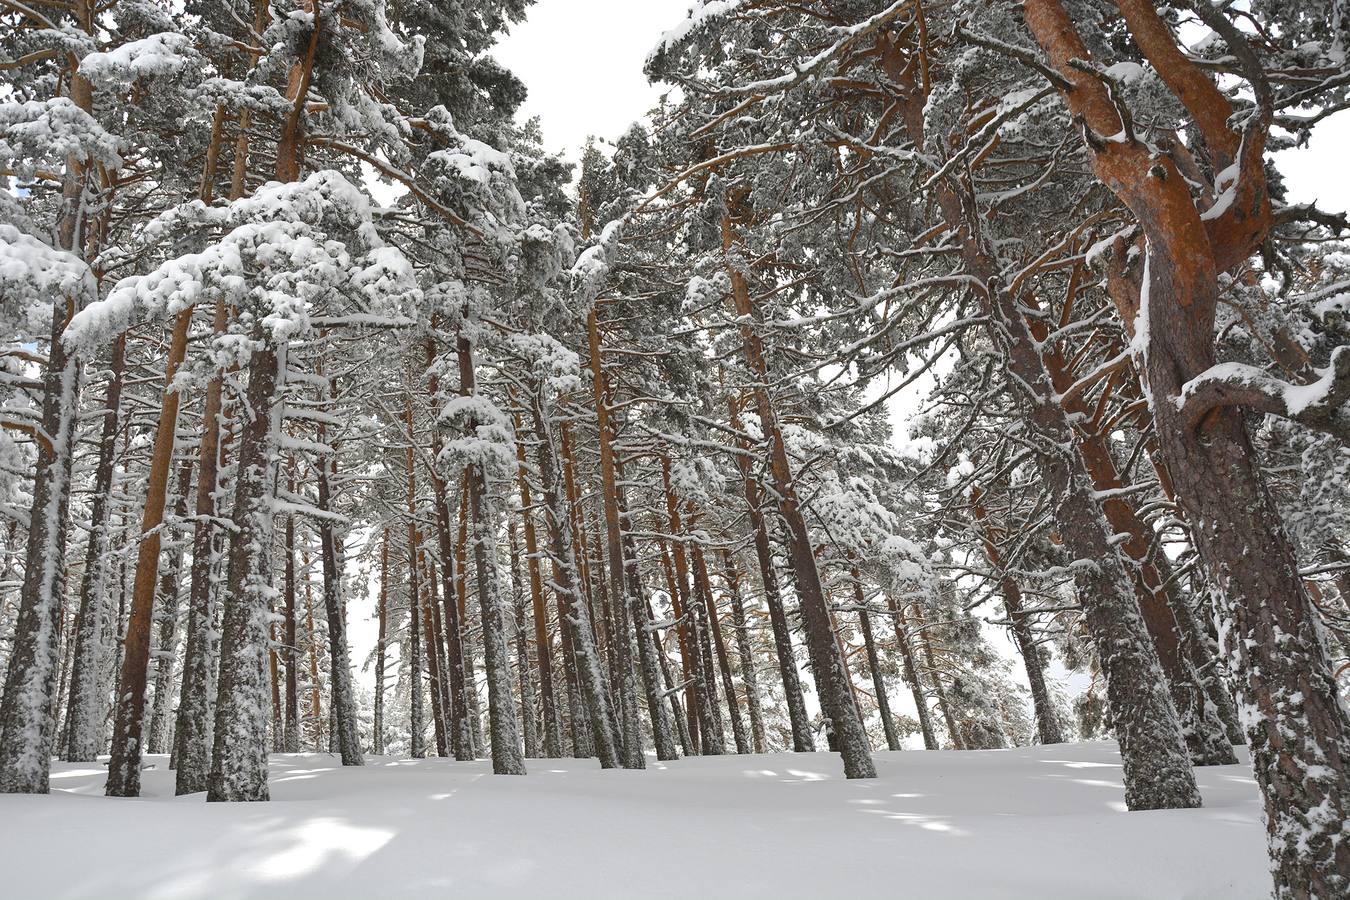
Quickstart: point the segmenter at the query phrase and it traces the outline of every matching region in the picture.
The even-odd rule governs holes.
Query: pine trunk
[[[104,714],[107,692],[103,678],[110,611],[107,594],[108,553],[110,546],[110,524],[109,501],[112,489],[116,440],[121,418],[121,395],[124,379],[126,332],[114,339],[109,367],[109,382],[106,390],[98,460],[95,470],[90,519],[90,532],[85,555],[85,568],[81,586],[78,625],[67,708],[65,760],[75,762],[94,761],[102,748]]]

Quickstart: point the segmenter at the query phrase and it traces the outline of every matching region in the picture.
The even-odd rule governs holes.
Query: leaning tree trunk
[[[755,323],[755,311],[744,272],[732,268],[731,277],[735,313],[739,319],[745,359],[755,384],[753,394],[769,457],[770,469],[778,496],[778,510],[787,531],[790,559],[796,578],[809,655],[818,681],[817,687],[823,713],[837,742],[847,778],[871,778],[876,776],[866,732],[860,720],[831,625],[830,614],[813,549],[810,535],[796,492],[795,478],[769,389],[770,378],[763,344]],[[722,221],[723,250],[730,252],[733,244],[733,221],[728,213]]]
[[[932,718],[927,697],[920,679],[914,655],[914,649],[904,611],[889,594],[887,601],[892,619],[897,645],[901,653],[904,678],[911,690],[926,750],[935,750],[939,748],[932,722]],[[955,733],[951,737],[956,740]]]
[[[776,653],[788,711],[795,752],[810,752],[815,750],[810,721],[805,708],[795,654],[779,587],[768,533],[761,506],[760,486],[751,468],[751,459],[744,441],[740,441],[735,458],[739,469],[762,582],[774,637]],[[736,398],[728,397],[731,426],[737,430],[742,430]]]
[[[853,585],[854,599],[859,615],[860,628],[864,639],[864,644],[874,688],[879,715],[881,719],[889,750],[896,751],[901,749],[900,742],[891,713],[884,680],[861,579],[856,568],[850,572]]]

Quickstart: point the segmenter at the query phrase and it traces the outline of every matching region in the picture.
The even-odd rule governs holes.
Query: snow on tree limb
[[[1239,406],[1296,421],[1310,428],[1350,440],[1350,422],[1341,409],[1350,398],[1350,346],[1340,346],[1332,354],[1330,365],[1319,371],[1320,378],[1307,385],[1293,384],[1274,377],[1257,367],[1235,362],[1219,363],[1185,384],[1174,402],[1189,427],[1196,428],[1209,413],[1220,407]]]

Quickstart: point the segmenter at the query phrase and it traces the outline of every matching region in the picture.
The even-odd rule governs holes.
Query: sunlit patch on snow
[[[294,840],[293,845],[264,859],[253,869],[260,877],[271,880],[282,880],[299,877],[318,870],[321,866],[332,867],[335,857],[345,857],[347,862],[354,865],[379,850],[393,838],[394,832],[388,830],[356,826],[331,818],[316,818],[303,823],[278,840]]]

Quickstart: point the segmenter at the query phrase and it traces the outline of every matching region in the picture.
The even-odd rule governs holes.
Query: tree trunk
[[[248,389],[241,405],[241,421],[228,580],[223,622],[218,696],[215,713],[214,748],[208,785],[208,801],[256,801],[269,799],[267,768],[268,689],[265,651],[268,640],[268,599],[271,593],[272,504],[271,499],[273,445],[278,429],[276,396],[284,352],[267,341],[259,325],[253,336],[260,345],[250,358]]]
[[[731,671],[730,661],[721,627],[721,617],[708,575],[705,555],[701,547],[695,544],[694,553],[697,576],[704,584],[707,603],[707,620],[712,637],[719,669],[732,723],[733,736],[738,754],[745,754],[751,752]]]
[[[530,488],[526,472],[526,455],[523,441],[518,436],[516,447],[518,466],[518,477],[531,602],[534,616],[534,630],[543,718],[543,755],[547,758],[559,758],[562,754],[562,739],[555,695],[552,653],[548,630],[547,609],[543,595],[538,544],[532,510],[533,506]],[[516,431],[520,433],[520,418],[516,415]],[[527,734],[527,747],[530,742]]]
[[[525,759],[541,758],[533,685],[534,677],[530,661],[526,631],[526,614],[516,527],[514,520],[508,520],[509,557],[511,571],[517,683],[521,709],[521,717]],[[547,645],[540,643],[541,652],[547,653]],[[521,512],[524,517],[528,507],[523,506]],[[519,431],[519,421],[517,416],[517,431]],[[522,447],[518,441],[518,450]]]
[[[179,597],[180,577],[183,558],[183,545],[180,539],[169,552],[169,563],[160,575],[159,596],[159,633],[158,648],[153,655],[155,664],[154,696],[146,751],[152,753],[166,753],[165,736],[177,649],[179,626]],[[175,495],[174,518],[180,524],[186,517],[188,487],[193,466],[192,460],[189,456],[180,467]]]
[[[661,762],[678,759],[674,733],[663,702],[660,665],[656,637],[638,564],[638,552],[632,536],[633,523],[625,502],[624,491],[620,486],[616,499],[620,516],[625,567],[625,581],[634,634],[637,642],[638,656],[657,757]],[[615,460],[616,475],[619,482],[623,481],[623,467]]]
[[[124,378],[126,332],[115,338],[112,348],[99,449],[92,495],[89,537],[86,552],[73,665],[67,709],[65,760],[75,762],[95,761],[102,746],[104,711],[107,692],[102,676],[105,660],[109,613],[107,593],[108,552],[110,545],[109,501],[112,487],[116,441],[120,420],[121,395]]]
[[[724,547],[721,551],[724,577],[732,604],[732,613],[740,666],[747,702],[754,752],[765,753],[765,738],[761,704],[758,688],[758,676],[753,656],[740,586],[740,577],[733,555]]]
[[[388,618],[388,574],[389,552],[389,531],[387,526],[382,529],[379,590],[377,604],[378,625],[376,651],[373,717],[373,752],[377,755],[384,754],[385,673]]]
[[[890,708],[876,645],[867,608],[867,604],[858,570],[854,569],[851,573],[854,591],[854,600],[858,610],[861,631],[864,638],[865,650],[873,683],[878,711],[881,718],[889,750],[896,751],[901,749],[900,743]]]
[[[300,749],[298,691],[298,664],[296,602],[295,541],[294,516],[288,515],[286,519],[284,550],[286,557],[284,564],[284,600],[283,645],[280,650],[285,666],[284,729],[285,736],[284,753],[298,753]],[[383,575],[382,571],[380,617],[383,626]],[[381,654],[383,649],[383,631],[380,632]]]
[[[931,713],[914,657],[914,650],[904,612],[892,596],[887,595],[888,607],[891,613],[897,645],[902,655],[904,677],[911,689],[926,750],[935,750],[939,748],[932,722]]]
[[[79,296],[54,297],[47,366],[43,376],[41,431],[46,437],[37,441],[38,446],[23,583],[0,707],[0,793],[47,793],[54,733],[59,639],[65,583],[65,561],[71,470],[78,415],[78,398],[83,375],[81,360],[68,352],[62,339],[66,324],[79,308]],[[73,156],[67,160],[57,225],[57,248],[84,255],[86,162]],[[70,91],[73,104],[86,111],[92,108],[91,84],[76,73],[71,80]],[[74,12],[92,34],[92,3],[78,0]]]
[[[493,517],[487,492],[486,473],[481,463],[470,466],[467,482],[473,534],[472,538],[489,696],[489,726],[494,774],[525,775],[514,701],[510,685],[510,661],[503,628],[499,578],[493,544]],[[457,345],[461,393],[466,396],[476,395],[472,343],[461,333]]]
[[[1226,652],[1237,662],[1238,687],[1256,778],[1263,791],[1276,896],[1334,898],[1350,889],[1350,842],[1344,841],[1343,824],[1350,812],[1350,721],[1336,687],[1313,608],[1281,521],[1265,485],[1240,410],[1229,407],[1212,410],[1195,426],[1175,404],[1184,383],[1208,369],[1215,360],[1213,328],[1220,274],[1255,252],[1269,225],[1269,204],[1261,158],[1265,125],[1259,130],[1244,134],[1241,152],[1247,161],[1237,171],[1234,191],[1243,194],[1212,227],[1223,240],[1214,240],[1176,166],[1135,141],[1092,149],[1094,172],[1132,211],[1147,238],[1144,289],[1134,321],[1144,324],[1136,335],[1166,469],[1192,527],[1199,555],[1216,586]],[[1092,129],[1106,135],[1120,125],[1119,113],[1103,85],[1071,66],[1072,59],[1091,60],[1071,18],[1057,0],[1028,0],[1023,10],[1027,25],[1053,65],[1076,89],[1066,92],[1065,103]],[[1149,55],[1167,79],[1197,76],[1168,35]],[[1127,19],[1137,38],[1156,22],[1156,12],[1130,4]],[[1223,98],[1200,72],[1211,94]]]
[[[989,521],[981,490],[977,488],[972,491],[972,511],[988,561],[996,572],[1010,628],[1022,657],[1031,693],[1039,740],[1044,745],[1060,743],[1064,740],[1050,694],[1045,679],[1044,666],[1028,614],[1024,609],[1020,588],[1004,568],[1002,555],[995,541],[995,531]]]
[[[540,398],[536,394],[532,406],[535,430],[539,439],[537,457],[541,487],[545,505],[545,517],[553,561],[553,589],[560,605],[559,620],[565,631],[578,691],[584,697],[593,749],[603,768],[614,768],[622,765],[618,727],[594,639],[589,606],[580,587],[580,578],[567,505],[558,489],[552,432]],[[574,715],[574,731],[581,728]],[[576,755],[583,755],[579,746]]]
[[[768,448],[771,473],[779,499],[779,513],[787,529],[790,557],[796,580],[810,656],[827,728],[836,736],[847,778],[870,778],[876,775],[866,734],[852,700],[850,686],[831,628],[829,611],[814,554],[809,531],[797,498],[794,476],[768,387],[770,381],[763,345],[754,323],[755,312],[744,272],[732,270],[731,281],[736,314],[740,320],[743,350],[750,373],[756,382],[753,392],[760,423]],[[723,249],[729,252],[733,244],[732,220],[729,214],[722,221]]]
[[[190,308],[179,313],[174,324],[165,374],[165,388],[153,446],[132,595],[131,613],[125,637],[119,698],[116,704],[109,770],[105,791],[107,796],[138,796],[140,787],[140,760],[155,593],[157,585],[163,522],[175,442],[180,395],[173,383],[178,368],[184,360],[192,312]]]

